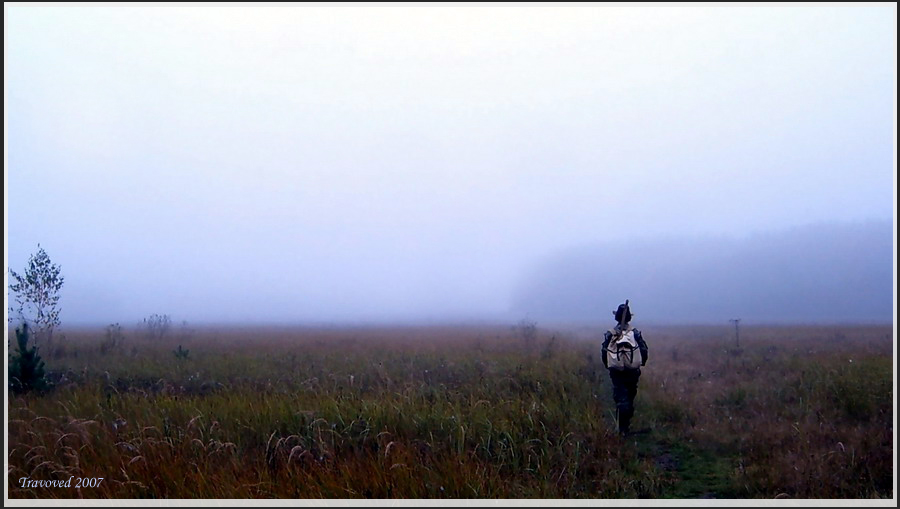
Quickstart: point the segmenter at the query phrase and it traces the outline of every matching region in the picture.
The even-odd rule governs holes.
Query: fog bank
[[[725,322],[733,318],[760,323],[891,322],[893,310],[893,225],[889,221],[844,224],[820,224],[740,237],[714,236],[686,238],[671,237],[636,241],[625,239],[564,250],[538,264],[517,290],[514,309],[537,319],[572,320],[611,320],[611,312],[619,302],[630,299],[636,320],[658,323]]]

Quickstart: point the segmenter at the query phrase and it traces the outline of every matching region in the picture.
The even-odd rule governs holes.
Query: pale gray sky
[[[39,242],[63,269],[62,322],[133,323],[155,312],[191,322],[256,320],[299,321],[489,318],[514,316],[514,291],[538,260],[580,245],[664,236],[747,235],[815,223],[895,220],[896,5],[810,5],[794,5],[497,7],[315,6],[5,6],[6,232],[8,266],[20,270]]]

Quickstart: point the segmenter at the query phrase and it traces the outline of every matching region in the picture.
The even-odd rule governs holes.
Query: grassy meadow
[[[731,327],[643,327],[651,352],[641,378],[631,436],[616,434],[611,383],[598,357],[603,328],[539,329],[533,338],[511,327],[255,328],[201,328],[188,335],[175,330],[155,340],[136,329],[108,339],[103,330],[67,330],[51,351],[41,350],[55,388],[45,394],[12,395],[8,399],[8,490],[10,498],[885,498],[893,498],[893,326],[742,327],[738,350]],[[66,480],[73,476],[105,479],[95,488],[21,488],[19,479]],[[176,356],[179,345],[190,352]]]

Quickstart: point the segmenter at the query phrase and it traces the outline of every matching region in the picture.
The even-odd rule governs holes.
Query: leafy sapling
[[[41,343],[52,349],[53,332],[60,324],[59,316],[61,311],[58,304],[60,296],[60,291],[64,282],[60,266],[52,262],[44,249],[38,244],[38,251],[30,257],[26,268],[21,274],[9,269],[10,280],[9,289],[14,296],[16,307],[11,309],[21,321],[31,323],[34,327],[34,340]]]

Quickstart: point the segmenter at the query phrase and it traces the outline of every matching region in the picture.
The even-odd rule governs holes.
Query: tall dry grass
[[[892,327],[743,327],[739,352],[724,327],[644,328],[652,354],[640,382],[633,435],[623,439],[615,433],[610,383],[598,355],[601,332],[543,331],[527,345],[515,331],[504,327],[418,327],[323,329],[252,328],[199,330],[190,338],[169,337],[153,342],[130,330],[114,348],[104,345],[104,331],[72,331],[46,362],[57,387],[50,393],[9,399],[9,496],[48,498],[196,498],[308,497],[321,498],[532,498],[733,497],[867,498],[892,496]],[[67,480],[70,476],[106,478],[98,488],[20,488],[19,478]],[[177,359],[172,351],[180,344],[191,351],[188,359]]]

